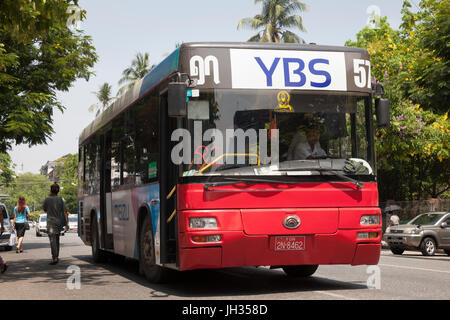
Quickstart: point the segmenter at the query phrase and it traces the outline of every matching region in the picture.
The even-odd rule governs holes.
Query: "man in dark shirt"
[[[47,232],[49,237],[51,249],[52,257],[52,262],[49,264],[53,265],[57,264],[59,260],[60,238],[60,233],[63,228],[63,223],[65,220],[65,227],[67,232],[69,224],[68,221],[68,215],[63,198],[57,196],[60,188],[58,184],[54,183],[51,187],[51,195],[44,200],[43,208],[47,215]]]

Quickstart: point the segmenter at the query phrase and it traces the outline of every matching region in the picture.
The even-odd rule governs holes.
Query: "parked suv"
[[[420,250],[424,256],[430,256],[434,255],[437,249],[444,249],[445,253],[450,255],[450,212],[430,212],[417,216],[406,224],[402,225],[388,227],[382,239],[387,242],[391,251],[395,254],[401,255],[406,250]]]
[[[12,248],[9,244],[10,237],[12,229],[9,215],[5,205],[2,203],[0,203],[0,212],[3,216],[4,224],[4,232],[1,234],[0,239],[0,247],[4,247],[6,251],[10,251]]]

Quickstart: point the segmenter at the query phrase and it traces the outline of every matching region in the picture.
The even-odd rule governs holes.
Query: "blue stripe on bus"
[[[140,90],[139,96],[141,96],[147,91],[152,88],[171,73],[178,70],[179,62],[179,56],[180,48],[178,48],[165,59],[149,73],[144,77]]]

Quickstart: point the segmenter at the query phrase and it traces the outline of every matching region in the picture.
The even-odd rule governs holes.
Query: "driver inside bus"
[[[321,148],[319,140],[320,138],[320,125],[315,124],[304,127],[300,126],[293,138],[288,151],[288,160],[299,160],[314,159],[323,158],[327,156],[326,152]]]

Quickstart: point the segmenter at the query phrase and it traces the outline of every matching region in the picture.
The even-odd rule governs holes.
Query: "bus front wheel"
[[[295,265],[291,266],[286,266],[282,267],[283,270],[288,276],[293,277],[308,277],[315,273],[318,268],[318,265]]]
[[[153,283],[162,283],[167,281],[168,274],[168,270],[166,268],[156,265],[156,260],[154,244],[153,231],[152,225],[149,217],[147,216],[144,220],[140,234],[140,246],[139,265],[140,273],[145,275],[147,280]]]

